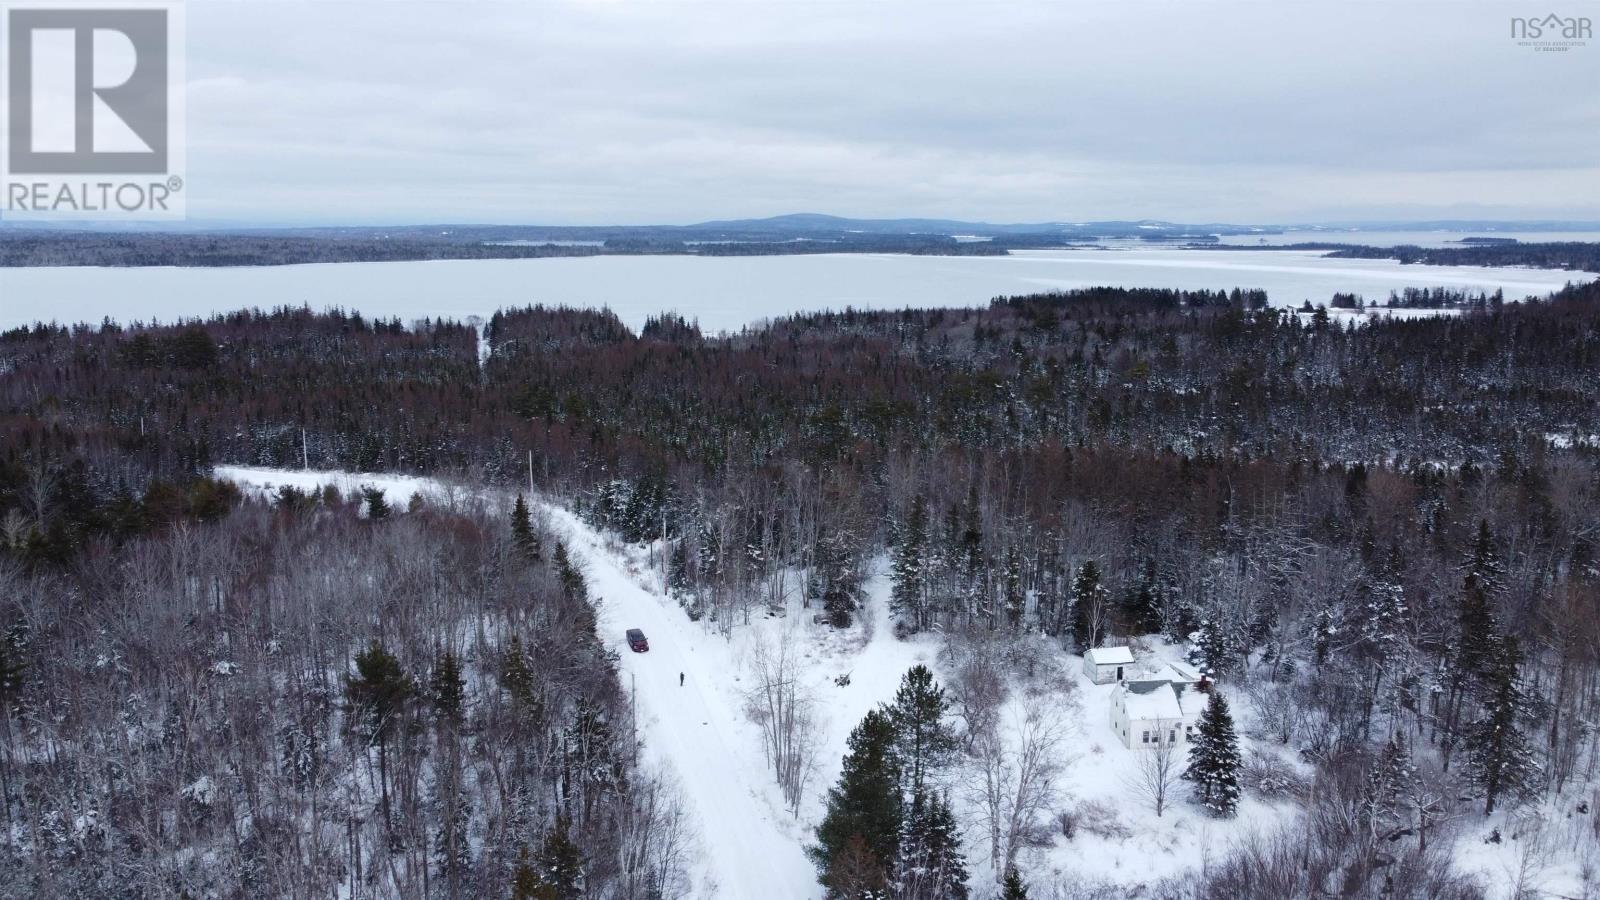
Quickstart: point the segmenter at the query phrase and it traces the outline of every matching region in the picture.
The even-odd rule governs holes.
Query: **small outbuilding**
[[[1084,653],[1084,670],[1086,675],[1094,684],[1122,683],[1131,671],[1135,660],[1130,648],[1126,646],[1093,648]]]

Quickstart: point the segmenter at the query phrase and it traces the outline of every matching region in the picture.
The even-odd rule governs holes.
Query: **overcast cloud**
[[[1600,3],[1559,0],[1540,6],[1494,2],[1152,2],[845,0],[632,2],[284,2],[193,0],[188,4],[189,216],[194,219],[325,222],[671,223],[805,211],[861,216],[933,216],[1009,221],[1163,218],[1184,221],[1270,222],[1405,217],[1600,218],[1600,42],[1563,53],[1535,52],[1510,38],[1511,15],[1600,15]]]

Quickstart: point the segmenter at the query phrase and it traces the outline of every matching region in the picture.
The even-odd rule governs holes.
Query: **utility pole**
[[[306,428],[302,427],[302,447],[303,469],[309,470],[308,448]]]
[[[531,499],[534,491],[533,453],[531,449],[528,452],[528,478],[529,494]]]

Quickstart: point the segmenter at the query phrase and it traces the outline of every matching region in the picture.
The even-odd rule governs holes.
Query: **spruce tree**
[[[528,560],[537,561],[541,557],[542,549],[538,535],[533,531],[529,510],[523,496],[519,492],[514,505],[511,517],[511,527],[514,545]]]
[[[412,693],[412,683],[399,662],[378,640],[374,639],[365,651],[358,652],[355,658],[357,674],[347,678],[347,693],[360,719],[371,737],[378,738],[392,730],[395,719]]]
[[[1362,638],[1365,648],[1379,660],[1390,659],[1404,641],[1409,614],[1402,585],[1384,573],[1363,581],[1364,609],[1360,624]]]
[[[566,817],[558,815],[552,827],[546,832],[535,861],[535,873],[539,882],[535,895],[542,900],[580,900],[584,896],[583,879],[583,855],[569,837],[569,823]]]
[[[537,874],[525,856],[518,863],[513,872],[511,900],[543,900],[541,893],[541,885]]]
[[[1475,578],[1486,594],[1492,597],[1500,593],[1505,587],[1506,571],[1496,549],[1492,533],[1486,520],[1480,520],[1479,528],[1472,548],[1467,557],[1467,576]]]
[[[1028,894],[1025,886],[1015,866],[1007,868],[1002,885],[1001,900],[1028,900]]]
[[[1189,764],[1182,777],[1194,784],[1197,797],[1213,814],[1222,817],[1230,817],[1235,813],[1241,793],[1238,776],[1242,761],[1232,718],[1227,703],[1220,690],[1213,688],[1207,705],[1199,717],[1190,749]]]
[[[563,780],[566,786],[563,794],[569,805],[575,800],[581,805],[585,822],[601,800],[624,789],[627,774],[618,736],[599,705],[588,697],[580,697],[574,707],[572,720],[563,733]]]
[[[828,792],[826,813],[817,830],[817,844],[808,849],[830,898],[856,897],[861,885],[883,884],[898,856],[903,810],[895,748],[897,729],[887,713],[874,709],[852,730],[838,783]]]
[[[670,596],[679,597],[689,588],[688,539],[685,535],[670,543],[669,548],[663,552],[667,553],[668,567],[667,585]]]
[[[391,510],[382,490],[371,487],[366,487],[361,490],[365,500],[368,519],[372,521],[382,520],[389,517]]]
[[[431,674],[429,684],[429,700],[440,721],[458,725],[461,720],[464,697],[464,682],[459,661],[453,652],[447,649],[441,652]]]
[[[414,691],[413,683],[398,660],[375,638],[366,650],[358,653],[355,658],[357,674],[347,677],[347,695],[353,708],[352,717],[369,740],[377,744],[379,750],[381,801],[386,827],[390,821],[389,796],[387,782],[387,752],[388,738]]]
[[[722,573],[721,557],[718,552],[719,541],[716,531],[709,522],[702,522],[696,532],[696,550],[697,572],[702,583],[716,583],[721,579]]]
[[[965,573],[969,579],[975,579],[982,575],[987,565],[983,542],[983,535],[981,525],[978,486],[975,480],[969,488],[969,497],[966,507],[966,521],[963,530],[961,543],[963,551],[961,561]]]
[[[1008,549],[1005,556],[1002,572],[1002,585],[1004,608],[1007,624],[1011,631],[1016,632],[1021,631],[1026,610],[1026,594],[1023,587],[1022,557],[1015,546]]]
[[[906,521],[900,530],[893,558],[891,576],[892,581],[891,608],[907,625],[918,631],[927,627],[927,574],[926,567],[927,545],[927,515],[924,503],[920,497],[913,504]]]
[[[20,698],[25,681],[26,667],[23,651],[24,632],[21,624],[8,629],[6,635],[0,635],[0,715],[9,715],[13,706]]]
[[[501,671],[501,685],[513,699],[523,702],[531,702],[535,677],[529,667],[519,636],[511,636],[502,652]]]
[[[1409,795],[1414,785],[1416,770],[1402,734],[1397,732],[1387,742],[1369,771],[1362,797],[1362,805],[1371,837],[1378,838],[1404,822],[1404,798]]]
[[[1074,638],[1079,648],[1087,649],[1095,646],[1100,636],[1099,628],[1108,604],[1107,590],[1102,583],[1101,571],[1097,562],[1091,559],[1085,562],[1079,569],[1073,581],[1072,593]]]
[[[1146,574],[1134,588],[1130,591],[1124,604],[1124,616],[1136,632],[1149,634],[1160,632],[1162,624],[1160,604],[1161,589],[1156,580],[1154,562],[1147,566]]]
[[[896,894],[902,900],[964,900],[968,896],[966,863],[961,848],[961,838],[947,797],[917,790],[913,795],[902,832],[895,880]]]
[[[1485,796],[1485,815],[1492,814],[1499,800],[1507,796],[1518,797],[1526,795],[1540,767],[1517,721],[1517,712],[1524,699],[1517,685],[1520,652],[1514,639],[1507,639],[1487,679],[1488,694],[1482,719],[1469,730],[1466,741],[1469,763],[1469,777]]]
[[[966,900],[968,872],[962,849],[962,838],[948,796],[932,796],[926,806],[927,812],[921,829],[922,851],[924,866],[932,887],[929,897],[939,900]]]
[[[857,834],[850,836],[844,848],[839,851],[819,880],[828,887],[827,896],[832,900],[889,900],[893,895],[888,882],[888,873],[871,850],[864,836]]]
[[[1214,677],[1223,673],[1231,660],[1226,638],[1221,628],[1210,619],[1205,619],[1200,622],[1197,631],[1190,636],[1191,646],[1187,655],[1190,662]]]
[[[849,627],[853,619],[854,611],[860,606],[861,578],[849,543],[854,539],[847,533],[835,533],[820,537],[813,551],[813,568],[808,577],[807,589],[808,597],[822,605],[830,624],[837,628]]]
[[[1457,664],[1462,674],[1474,680],[1482,680],[1491,674],[1495,659],[1501,655],[1503,648],[1499,627],[1491,608],[1489,593],[1475,572],[1469,572],[1465,579],[1458,608],[1458,628],[1459,636]]]
[[[446,878],[448,884],[454,889],[472,870],[472,850],[469,832],[470,828],[471,809],[466,800],[465,793],[458,790],[450,800],[440,798],[438,802],[438,813],[439,821],[436,827],[433,845],[436,870]]]
[[[588,598],[586,583],[581,571],[572,561],[564,542],[558,540],[554,551],[553,562],[564,595],[570,600],[586,603]]]

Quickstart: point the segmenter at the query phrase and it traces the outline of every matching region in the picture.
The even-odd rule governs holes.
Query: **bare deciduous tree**
[[[749,696],[749,714],[762,730],[764,751],[791,811],[797,814],[809,778],[815,766],[816,745],[814,699],[801,680],[801,667],[795,647],[799,637],[792,628],[773,641],[761,637],[751,647],[750,665],[756,681]]]
[[[992,732],[997,728],[1000,709],[1006,698],[1006,675],[1002,658],[1006,644],[1016,644],[1016,638],[998,636],[995,632],[976,629],[963,634],[952,635],[946,649],[953,671],[952,692],[956,710],[964,725],[966,748],[971,751],[978,736]]]
[[[967,781],[978,807],[978,824],[984,829],[990,844],[991,866],[998,880],[1012,864],[1023,841],[1057,799],[1056,781],[1065,763],[1062,754],[1062,714],[1059,708],[1048,708],[1043,698],[1029,698],[1013,709],[1000,728],[991,729],[975,737]]]
[[[1129,785],[1139,797],[1150,805],[1158,817],[1162,816],[1180,784],[1186,754],[1182,752],[1171,742],[1157,744],[1154,748],[1137,751],[1136,767],[1134,773],[1128,777]]]
[[[627,898],[675,897],[684,894],[688,887],[685,875],[691,857],[696,849],[692,829],[685,813],[679,788],[666,772],[657,770],[643,773],[639,785],[630,791],[617,827],[619,866],[617,896]]]

